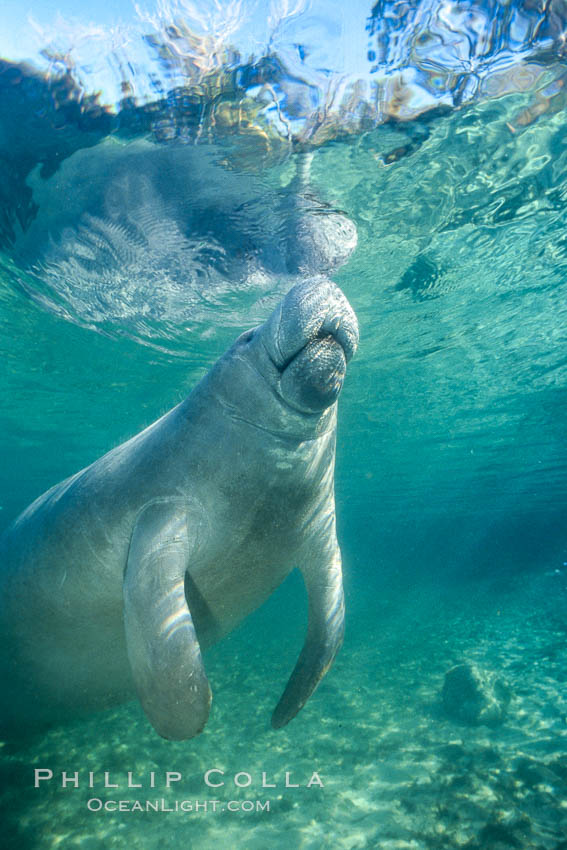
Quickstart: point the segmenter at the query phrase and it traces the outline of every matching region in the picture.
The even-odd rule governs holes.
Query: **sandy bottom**
[[[473,597],[466,592],[438,595],[432,587],[382,605],[371,598],[351,615],[347,640],[333,670],[299,716],[285,730],[271,731],[268,720],[301,645],[301,619],[285,620],[280,597],[205,659],[214,692],[214,708],[205,733],[190,743],[171,744],[156,737],[136,703],[53,730],[22,748],[4,745],[1,772],[2,848],[31,848],[171,848],[345,848],[465,848],[562,850],[567,847],[567,632],[565,589],[553,594],[552,579],[524,590]],[[515,692],[506,721],[497,728],[465,726],[445,717],[438,698],[446,669],[463,660],[500,673]],[[79,772],[79,787],[61,788],[61,771]],[[34,787],[35,768],[53,771],[53,779]],[[222,787],[207,787],[203,777],[211,767],[225,772],[210,775]],[[165,771],[181,773],[182,779],[166,787]],[[122,800],[124,811],[89,811],[108,802],[111,810]],[[119,788],[104,788],[104,771]],[[143,788],[128,788],[128,771],[132,779]],[[262,773],[276,788],[262,787]],[[90,770],[94,773],[94,788],[88,788]],[[161,810],[144,811],[148,802]]]

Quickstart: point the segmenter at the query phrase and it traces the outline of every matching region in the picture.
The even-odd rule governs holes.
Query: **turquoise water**
[[[392,71],[413,61],[419,72],[402,92],[414,107],[399,121],[393,109],[364,113],[368,92],[314,127],[322,89],[305,71],[302,78],[285,51],[302,30],[321,40],[300,15],[277,47],[288,63],[273,82],[284,87],[291,132],[248,102],[260,85],[243,59],[223,54],[222,72],[235,68],[252,82],[237,93],[213,75],[182,104],[179,94],[151,111],[140,65],[132,82],[137,101],[98,113],[83,99],[79,121],[63,96],[53,95],[57,74],[2,66],[2,263],[0,270],[2,441],[0,524],[3,529],[40,493],[136,433],[182,399],[241,331],[263,320],[299,275],[282,261],[281,247],[298,198],[298,161],[309,149],[308,214],[324,216],[340,210],[357,226],[358,244],[349,261],[332,274],[357,313],[362,338],[340,398],[336,482],[337,520],[344,565],[347,615],[346,641],[332,669],[296,719],[284,730],[272,731],[268,720],[301,648],[306,620],[304,590],[294,573],[260,610],[204,657],[215,700],[206,731],[192,742],[172,743],[157,738],[136,702],[75,721],[23,742],[4,742],[2,768],[3,846],[12,848],[232,847],[253,848],[563,848],[567,846],[566,437],[567,368],[565,72],[556,40],[559,11],[510,35],[505,20],[473,62],[430,23],[431,38],[409,46],[397,33],[418,35],[417,19],[388,18],[378,3],[361,17],[365,39]],[[496,726],[466,724],[446,714],[441,697],[445,672],[458,663],[469,663],[508,682],[512,695],[505,720]],[[218,811],[89,811],[91,800],[162,801],[161,808],[175,809],[175,801],[220,801]],[[496,5],[456,3],[455,8],[477,9],[485,34]],[[202,777],[212,767],[225,771],[225,787],[209,788]],[[61,788],[61,771],[80,772],[80,787]],[[34,769],[51,769],[54,779],[34,788]],[[230,801],[251,801],[252,810],[228,811]],[[251,774],[250,787],[234,787],[237,773]],[[166,771],[182,773],[180,781],[166,788]],[[118,789],[103,788],[105,770]],[[143,788],[128,789],[128,771]],[[377,17],[394,22],[385,35]],[[305,787],[315,771],[323,783]],[[529,4],[507,5],[528,15]],[[469,70],[455,72],[455,55]]]

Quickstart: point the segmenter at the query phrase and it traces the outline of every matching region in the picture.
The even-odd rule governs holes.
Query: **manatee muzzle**
[[[283,371],[280,384],[280,392],[287,401],[303,410],[314,412],[325,409],[336,400],[341,390],[346,372],[346,356],[341,344],[332,336],[328,335],[310,342],[296,355]]]
[[[296,284],[266,323],[264,339],[266,347],[281,376],[279,386],[280,395],[291,405],[307,412],[318,412],[331,405],[339,395],[344,380],[347,364],[354,354],[358,343],[358,325],[355,314],[343,293],[333,282],[325,278],[316,278]]]

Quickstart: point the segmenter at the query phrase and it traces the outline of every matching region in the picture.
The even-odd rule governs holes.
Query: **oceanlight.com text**
[[[167,800],[163,798],[151,800],[103,800],[99,798],[90,798],[87,802],[87,809],[91,812],[179,812],[195,814],[233,812],[251,813],[256,812],[270,812],[270,800],[232,800],[228,801],[214,800]]]

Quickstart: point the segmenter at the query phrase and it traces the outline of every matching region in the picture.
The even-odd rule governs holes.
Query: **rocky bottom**
[[[172,744],[155,736],[136,703],[53,730],[23,746],[4,745],[1,772],[2,848],[171,848],[345,848],[407,848],[429,850],[433,848],[567,850],[567,627],[564,578],[538,580],[521,589],[438,592],[435,588],[415,588],[410,594],[351,612],[347,640],[333,670],[295,721],[276,733],[269,728],[269,718],[301,643],[303,624],[284,618],[281,594],[243,628],[209,653],[206,662],[216,700],[206,732],[194,741]],[[468,664],[505,682],[510,698],[503,721],[476,725],[448,717],[441,698],[445,673],[456,664]],[[62,787],[62,772],[78,773],[78,787]],[[34,788],[35,768],[54,774]],[[209,780],[226,784],[210,788],[203,777],[212,768]],[[174,774],[167,789],[166,772]]]

